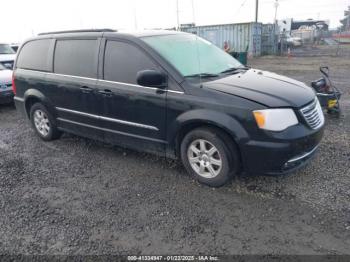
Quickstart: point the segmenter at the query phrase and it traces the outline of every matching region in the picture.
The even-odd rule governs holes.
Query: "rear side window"
[[[97,78],[97,68],[98,46],[98,40],[57,40],[55,49],[54,62],[54,72],[60,74],[86,77],[93,78]]]
[[[123,42],[112,41],[108,41],[106,45],[104,63],[104,79],[107,80],[125,83],[133,84],[137,84],[136,77],[138,71],[149,69],[157,69],[156,65],[143,51],[136,47],[130,44]]]
[[[49,51],[51,40],[49,39],[44,39],[40,40],[36,40],[28,42],[23,46],[18,56],[16,66],[19,68],[35,70],[42,71],[50,71],[49,58]]]

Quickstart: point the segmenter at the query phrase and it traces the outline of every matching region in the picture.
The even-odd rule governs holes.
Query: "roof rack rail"
[[[47,32],[37,34],[40,35],[38,36],[43,35],[57,34],[72,33],[77,33],[100,32],[117,32],[117,30],[109,29],[84,29],[82,30],[71,30],[63,31]]]

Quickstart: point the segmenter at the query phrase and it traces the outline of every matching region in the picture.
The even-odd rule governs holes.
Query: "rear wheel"
[[[30,118],[32,125],[39,137],[46,141],[48,141],[56,139],[60,137],[61,133],[57,128],[55,124],[54,119],[50,113],[44,105],[40,103],[36,103],[31,107],[30,112]]]
[[[210,128],[199,128],[192,131],[185,136],[181,144],[181,155],[182,161],[186,169],[194,178],[200,182],[210,186],[217,187],[221,186],[228,182],[232,178],[233,174],[237,173],[239,169],[239,159],[237,151],[227,135],[218,129]]]

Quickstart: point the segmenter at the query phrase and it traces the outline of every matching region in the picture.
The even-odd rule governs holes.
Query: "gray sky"
[[[26,38],[41,32],[72,29],[89,28],[107,28],[131,30],[139,30],[153,28],[167,28],[176,26],[177,22],[176,11],[176,0],[8,0],[1,3],[1,11],[0,41],[13,42],[19,42]],[[254,20],[255,0],[193,0],[194,13],[192,7],[192,0],[179,0],[179,13],[180,23],[189,23],[194,21],[199,25],[228,23],[249,22]],[[277,18],[282,19],[292,17],[296,19],[318,18],[330,20],[332,28],[340,25],[339,21],[343,16],[344,11],[350,4],[350,0],[279,0],[279,5]],[[264,23],[273,22],[274,16],[274,0],[260,0],[259,21]]]

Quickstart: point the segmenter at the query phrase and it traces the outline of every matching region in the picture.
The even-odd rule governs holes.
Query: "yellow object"
[[[337,100],[335,99],[331,99],[333,100],[328,100],[328,107],[329,109],[335,107],[337,103]]]
[[[265,125],[265,115],[261,112],[255,111],[254,113],[253,111],[255,119],[259,127],[259,128],[263,128]]]

